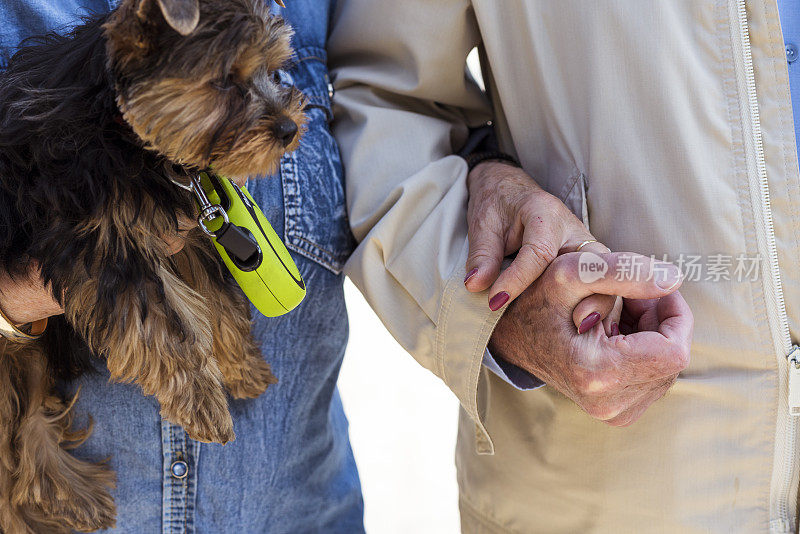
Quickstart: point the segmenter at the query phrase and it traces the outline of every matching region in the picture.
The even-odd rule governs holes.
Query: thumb
[[[617,300],[621,303],[621,299],[610,295],[592,294],[579,302],[572,312],[573,322],[578,329],[578,333],[582,334],[590,330],[613,314]],[[619,319],[617,316],[614,320],[618,323]],[[607,335],[611,329],[606,329]]]
[[[564,294],[568,304],[573,308],[583,299],[593,294],[614,295],[631,299],[650,299],[661,298],[674,292],[682,285],[683,275],[675,264],[655,260],[637,253],[621,252],[610,253],[578,252],[562,255],[553,263],[550,275],[555,277],[555,281],[565,289]]]
[[[189,232],[198,226],[195,221],[179,215],[178,220],[178,227],[176,232],[165,236],[163,238],[167,248],[167,252],[170,256],[176,254],[182,250],[184,246],[188,232]]]

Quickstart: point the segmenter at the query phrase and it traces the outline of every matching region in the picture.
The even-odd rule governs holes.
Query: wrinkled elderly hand
[[[490,288],[488,295],[490,309],[497,310],[511,302],[536,280],[559,254],[573,252],[583,243],[594,239],[582,222],[558,199],[540,188],[530,176],[521,169],[504,163],[490,161],[481,164],[471,171],[468,178],[469,198],[468,216],[469,232],[469,254],[466,266],[465,287],[472,292],[480,292]],[[623,301],[613,296],[593,295],[580,304],[576,312],[582,315],[578,323],[581,331],[587,330],[602,320],[607,334],[616,334]],[[601,243],[591,242],[580,250],[604,253],[610,250]],[[500,274],[503,257],[513,253],[518,253],[509,267]]]
[[[638,419],[651,404],[665,394],[682,370],[688,366],[694,319],[688,305],[677,291],[682,279],[677,267],[630,253],[595,254],[584,252],[560,255],[531,286],[509,308],[496,327],[489,345],[491,353],[528,371],[568,397],[591,416],[614,426],[626,426]],[[624,297],[619,335],[608,336],[599,325],[580,335],[576,327],[575,307],[591,294],[618,295]],[[588,261],[605,261],[609,268],[599,279],[588,281],[578,270]],[[639,276],[619,277],[621,261],[640,266]]]

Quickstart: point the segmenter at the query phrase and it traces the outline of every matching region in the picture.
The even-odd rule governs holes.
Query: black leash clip
[[[248,263],[260,251],[257,243],[243,228],[230,222],[227,211],[219,204],[213,204],[209,199],[198,177],[192,177],[192,190],[200,207],[200,212],[197,219],[198,224],[205,234],[211,237],[231,255],[244,264]],[[222,216],[223,222],[219,229],[213,231],[208,228],[207,223]]]

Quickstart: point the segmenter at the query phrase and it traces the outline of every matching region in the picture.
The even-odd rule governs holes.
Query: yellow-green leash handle
[[[201,173],[199,181],[211,204],[221,206],[227,215],[228,222],[220,215],[201,223],[212,237],[216,249],[236,281],[252,304],[265,316],[274,317],[286,314],[300,304],[306,295],[306,286],[287,249],[246,188],[241,188],[227,178]],[[239,250],[230,244],[242,244],[247,251],[253,245],[246,239],[255,240],[257,252],[243,260],[229,250]],[[229,248],[219,242],[221,239]]]

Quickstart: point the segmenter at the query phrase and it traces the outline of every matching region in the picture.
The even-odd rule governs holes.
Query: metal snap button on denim
[[[178,479],[182,479],[186,477],[188,473],[188,466],[186,462],[182,460],[179,460],[172,463],[171,468],[171,472],[173,477]]]
[[[335,91],[334,86],[331,81],[329,75],[326,73],[324,76],[324,80],[327,86],[328,94],[331,99],[334,97]]]
[[[788,63],[792,63],[796,61],[800,55],[797,46],[791,43],[787,43],[785,47],[787,59]]]

